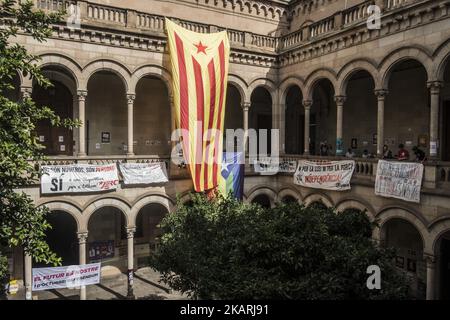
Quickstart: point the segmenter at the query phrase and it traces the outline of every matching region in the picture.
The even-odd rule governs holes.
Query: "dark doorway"
[[[441,299],[449,300],[450,298],[450,240],[446,239],[442,239],[441,246],[441,286]]]
[[[46,106],[52,109],[56,115],[63,119],[73,119],[73,98],[71,92],[62,84],[56,81],[53,81],[53,86],[49,88],[43,88],[39,86],[35,86],[32,96],[38,106]],[[73,132],[69,128],[52,126],[49,120],[44,120],[36,125],[36,131],[40,144],[45,146],[44,154],[49,155],[73,155]]]
[[[56,255],[62,259],[62,266],[77,265],[79,260],[77,232],[77,224],[73,217],[68,213],[61,211],[52,211],[46,218],[52,228],[46,231],[46,241],[52,251],[56,253]],[[46,263],[35,263],[34,267],[46,267]]]
[[[252,201],[253,204],[258,204],[262,207],[267,209],[271,207],[271,203],[269,197],[265,195],[257,195]]]
[[[445,161],[450,161],[450,100],[448,100],[443,102],[443,137],[442,160]]]
[[[266,129],[267,139],[267,145],[266,149],[268,154],[272,153],[271,152],[271,137],[272,119],[271,115],[261,114],[259,114],[257,119],[258,149],[258,154],[259,154],[265,150],[260,148],[260,143],[264,143],[265,141],[264,139],[260,139],[261,134],[263,133],[260,131]]]

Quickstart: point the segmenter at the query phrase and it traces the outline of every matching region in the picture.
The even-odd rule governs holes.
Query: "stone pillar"
[[[435,268],[436,260],[434,255],[431,255],[425,254],[424,258],[426,262],[427,273],[426,294],[426,300],[434,300],[435,298]]]
[[[384,117],[385,99],[388,93],[388,91],[383,89],[379,90],[375,90],[375,94],[377,98],[378,105],[377,126],[377,155],[379,158],[383,158],[384,135]]]
[[[78,234],[77,232],[79,247],[79,265],[83,265],[86,264],[86,241],[87,243],[88,232],[79,232]],[[86,300],[86,286],[81,286],[80,289],[80,300]]]
[[[86,130],[85,107],[85,103],[87,95],[87,91],[85,90],[78,90],[77,92],[78,106],[78,119],[80,120],[81,124],[79,128],[78,129],[78,156],[80,157],[84,157],[87,155],[86,148],[86,135],[85,137]]]
[[[25,295],[26,300],[32,300],[32,258],[30,254],[25,253],[24,260],[24,264],[25,268],[24,273],[25,271],[24,277],[25,289],[26,297]]]
[[[243,115],[244,143],[244,147],[243,149],[245,154],[248,154],[248,140],[249,120],[249,111],[251,104],[250,102],[244,102],[242,105],[243,111]]]
[[[310,153],[309,147],[310,145],[310,117],[312,102],[311,100],[303,100],[303,105],[305,109],[305,126],[304,131],[305,129],[304,136],[304,155],[309,155]]]
[[[344,154],[343,145],[343,109],[346,98],[345,96],[335,96],[335,100],[337,107],[337,118],[336,145],[336,155],[339,156]]]
[[[286,153],[285,149],[286,149],[285,143],[286,127],[286,104],[284,103],[280,103],[279,106],[278,124],[279,134],[279,147],[280,155],[285,155]]]
[[[127,156],[133,156],[134,154],[134,133],[133,118],[135,94],[127,94],[128,114],[128,139],[127,152]]]
[[[134,281],[134,234],[137,228],[133,227],[132,228],[128,228],[126,229],[127,235],[127,247],[128,251],[127,255],[128,261],[127,284],[128,282],[127,298],[130,299],[134,299],[133,285]]]
[[[430,158],[437,158],[438,154],[438,148],[439,126],[439,110],[440,94],[440,90],[443,85],[442,82],[437,81],[427,82],[428,87],[430,90],[430,147]]]

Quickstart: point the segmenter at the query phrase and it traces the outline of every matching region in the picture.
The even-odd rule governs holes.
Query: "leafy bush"
[[[230,198],[222,198],[212,202],[199,195],[194,195],[190,206],[184,206],[179,202],[176,211],[163,219],[161,226],[163,234],[158,251],[151,257],[151,265],[162,274],[162,280],[174,289],[184,292],[195,298],[208,299],[399,299],[407,297],[408,285],[406,279],[393,266],[393,252],[376,246],[370,238],[373,227],[365,215],[358,211],[351,210],[338,214],[332,210],[315,207],[306,208],[296,203],[280,204],[272,209],[264,209],[257,205],[242,203]],[[366,271],[369,265],[378,265],[381,270],[381,290],[368,290],[366,284],[369,275]]]

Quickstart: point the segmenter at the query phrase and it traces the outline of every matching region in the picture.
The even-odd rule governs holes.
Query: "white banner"
[[[421,186],[423,175],[424,167],[421,163],[399,162],[394,162],[379,160],[377,168],[377,172],[375,186],[375,194],[380,196],[401,199],[407,201],[419,203],[420,199]]]
[[[120,170],[122,175],[124,179],[124,184],[128,185],[137,184],[146,184],[163,183],[168,182],[168,177],[166,169],[166,166],[164,162],[160,162],[158,163],[120,163]]]
[[[279,172],[290,173],[295,173],[297,166],[297,161],[293,160],[291,161],[285,160],[281,160],[277,158],[270,158],[266,159],[254,160],[254,168],[255,172],[260,173],[275,173]]]
[[[93,263],[95,264],[79,265],[75,265],[63,267],[45,268],[32,268],[32,291],[37,291],[53,289],[68,288],[73,289],[77,287],[100,283],[101,263]]]
[[[91,192],[105,191],[117,189],[119,183],[118,172],[116,164],[100,165],[76,164],[72,165],[42,166],[43,174],[41,178],[41,190],[42,194],[70,193]]]
[[[303,160],[304,161],[299,161],[297,170],[294,175],[294,183],[305,187],[339,191],[351,189],[350,183],[355,167],[355,161],[351,160],[341,161],[316,162]]]

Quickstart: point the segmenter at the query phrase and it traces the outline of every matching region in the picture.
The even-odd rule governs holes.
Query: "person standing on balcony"
[[[401,161],[405,161],[409,160],[410,156],[408,150],[405,149],[403,144],[399,144],[399,148],[397,156],[397,160]]]
[[[393,159],[392,151],[389,149],[388,145],[384,145],[383,148],[383,159]]]

